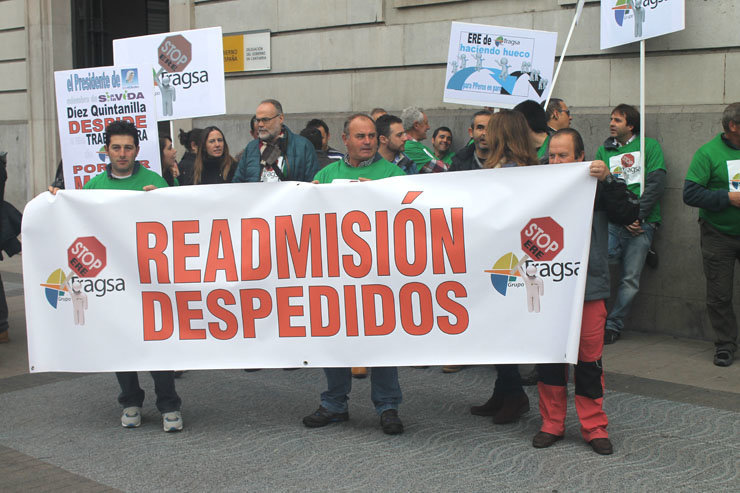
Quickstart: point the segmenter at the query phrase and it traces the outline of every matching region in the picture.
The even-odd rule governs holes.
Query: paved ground
[[[11,342],[0,346],[0,484],[1,491],[492,491],[636,491],[659,490],[694,491],[740,491],[740,363],[723,369],[711,364],[712,347],[710,343],[631,333],[605,351],[607,392],[605,402],[616,454],[608,457],[597,456],[580,438],[571,400],[565,440],[546,450],[536,450],[529,444],[539,425],[535,387],[527,388],[533,408],[518,424],[499,426],[468,413],[468,405],[483,402],[490,394],[495,371],[488,367],[469,368],[457,374],[443,375],[438,368],[400,370],[405,399],[401,411],[407,433],[392,438],[382,433],[369,401],[369,380],[355,381],[349,422],[312,431],[301,426],[300,418],[315,409],[324,381],[320,370],[242,372],[233,370],[188,372],[178,382],[186,428],[180,434],[164,434],[153,402],[151,379],[141,378],[148,395],[142,428],[131,430],[120,428],[116,378],[109,374],[28,374],[19,259],[0,264],[11,310]]]

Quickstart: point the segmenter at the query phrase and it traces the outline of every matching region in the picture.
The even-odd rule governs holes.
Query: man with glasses
[[[548,133],[552,134],[557,131],[565,128],[569,128],[571,124],[572,118],[570,111],[566,103],[562,99],[556,98],[551,98],[547,106],[546,111],[548,120],[547,124],[548,128]]]
[[[258,139],[251,141],[246,147],[233,178],[233,182],[256,182],[301,181],[308,182],[312,180],[318,168],[318,159],[313,145],[305,138],[292,132],[284,123],[284,116],[282,106],[277,100],[268,99],[261,102],[256,109],[255,118]]]

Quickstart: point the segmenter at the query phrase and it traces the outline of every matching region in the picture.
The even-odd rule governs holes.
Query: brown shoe
[[[563,436],[560,436],[541,431],[539,431],[534,437],[532,442],[533,448],[545,448],[549,447],[558,441],[563,439]]]
[[[471,414],[479,416],[494,416],[501,408],[503,404],[503,398],[500,396],[494,394],[491,398],[483,404],[478,406],[472,406],[470,409]]]
[[[509,396],[505,397],[501,408],[494,416],[492,421],[496,424],[508,424],[516,421],[530,409],[529,400],[526,394],[522,393],[514,396]]]
[[[611,455],[613,452],[613,448],[612,444],[608,438],[594,438],[589,443],[594,451],[598,454],[603,455]]]
[[[0,332],[0,343],[5,343],[9,342],[9,337],[8,330],[4,330],[6,331]]]
[[[445,373],[455,373],[460,371],[463,369],[463,365],[446,365],[442,367],[442,372]]]
[[[351,369],[352,377],[359,379],[362,379],[367,377],[368,371],[366,367],[352,367]]]

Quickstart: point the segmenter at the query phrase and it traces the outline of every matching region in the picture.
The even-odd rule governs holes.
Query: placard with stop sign
[[[521,232],[521,242],[522,248],[533,260],[548,261],[553,260],[558,253],[563,249],[564,243],[564,232],[562,227],[554,220],[548,216],[546,217],[534,218],[530,220]]]
[[[179,34],[178,35],[168,36],[163,40],[158,49],[158,63],[168,72],[182,72],[192,59],[192,44],[183,36]]]
[[[102,243],[93,236],[77,238],[68,249],[68,262],[71,269],[80,277],[85,277],[89,278],[96,277],[106,265],[106,249]]]

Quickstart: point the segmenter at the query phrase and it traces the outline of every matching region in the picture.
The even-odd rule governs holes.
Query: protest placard
[[[601,50],[682,30],[685,28],[685,0],[601,0],[601,25],[600,46]]]
[[[159,121],[225,114],[225,89],[222,36],[221,27],[182,31],[113,40],[114,60],[116,65],[135,63],[148,64],[155,86],[155,97],[157,101],[157,115]]]
[[[55,72],[57,112],[64,173],[65,189],[79,189],[92,177],[104,171],[109,160],[105,147],[104,134],[105,128],[110,122],[123,119],[135,124],[139,132],[140,151],[137,158],[142,165],[160,173],[160,162],[156,113],[154,107],[153,82],[148,78],[149,70],[145,65],[101,67]]]
[[[557,33],[486,25],[452,22],[443,100],[452,103],[509,108],[525,100],[530,99],[540,102],[546,98],[548,86],[552,79]]]
[[[396,177],[377,181],[320,185],[305,183],[233,184],[178,187],[142,192],[84,190],[41,195],[29,203],[24,214],[24,277],[31,371],[104,371],[173,369],[428,365],[453,362],[460,364],[576,362],[577,356],[596,181],[580,163],[455,173]]]

